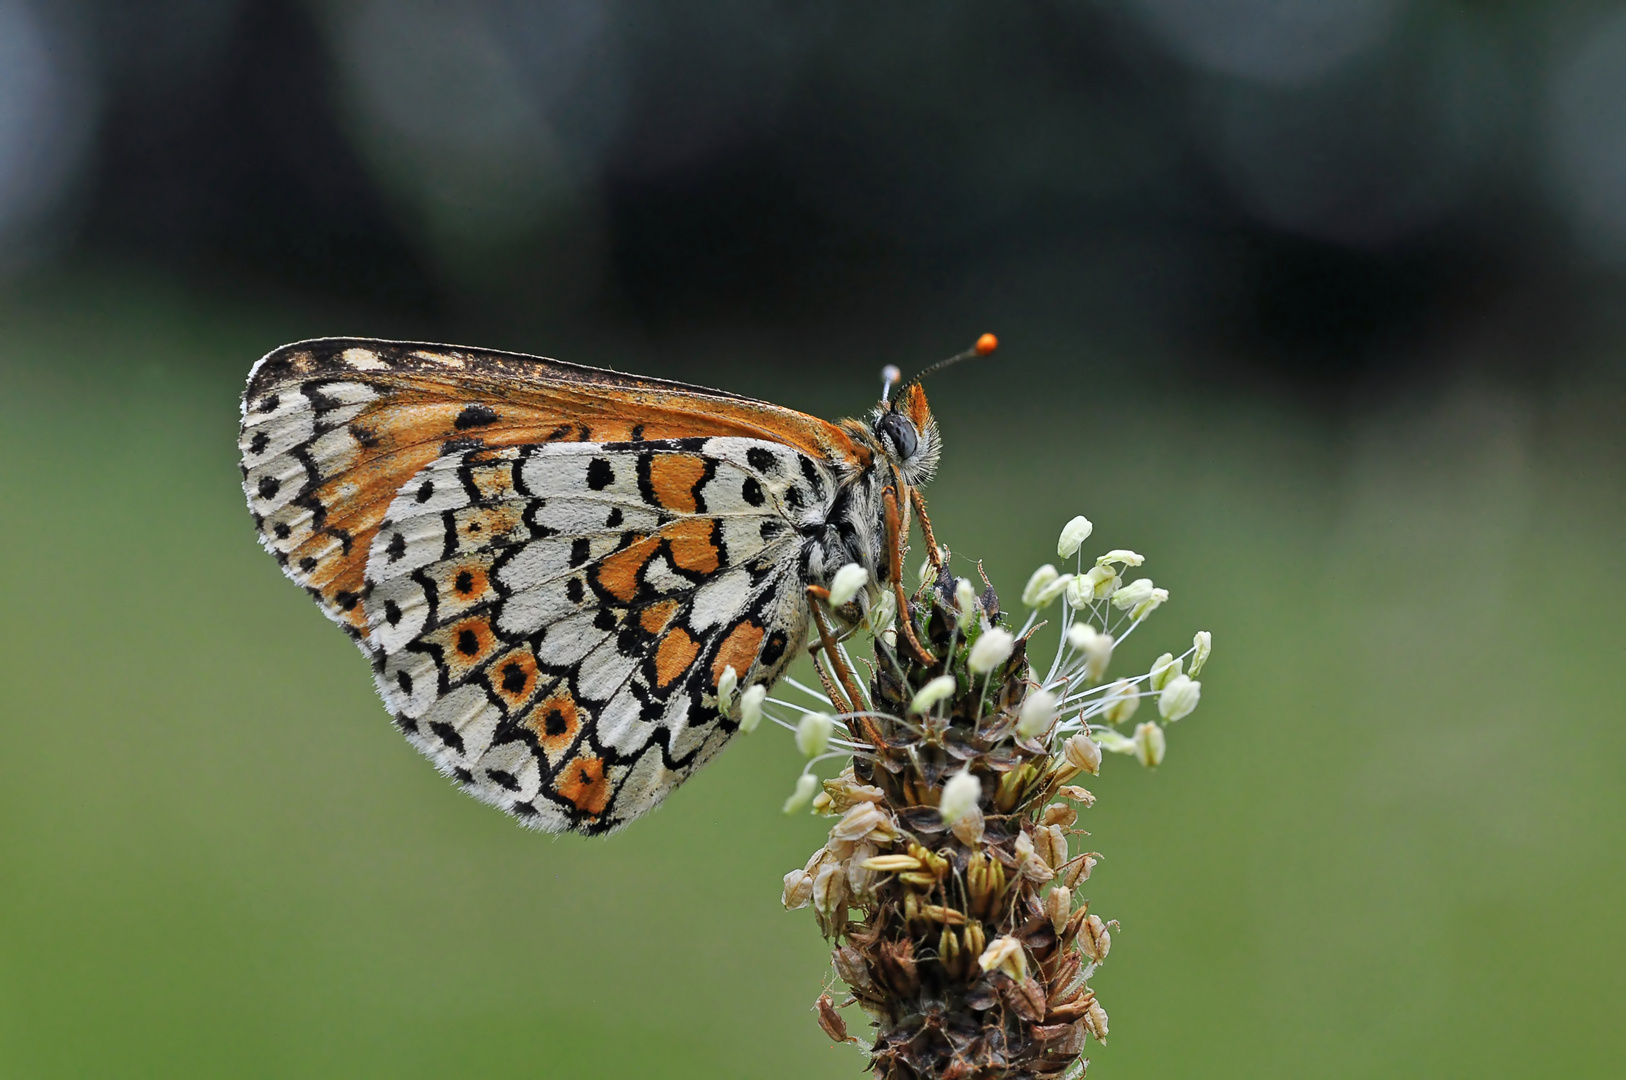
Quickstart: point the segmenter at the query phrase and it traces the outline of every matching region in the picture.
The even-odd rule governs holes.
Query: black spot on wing
[[[766,448],[755,446],[748,449],[747,454],[747,459],[750,466],[758,471],[771,475],[778,475],[780,468],[780,459]]]
[[[587,467],[586,480],[590,489],[597,491],[602,491],[615,481],[614,472],[609,461],[603,458],[593,458]]]
[[[760,661],[764,667],[772,667],[781,657],[784,653],[788,640],[786,633],[782,630],[774,630],[762,647],[760,655]]]
[[[486,426],[496,422],[499,418],[495,410],[486,405],[479,403],[469,405],[462,410],[454,421],[454,430],[463,431],[472,428]]]
[[[464,744],[460,734],[452,725],[443,721],[435,721],[430,724],[430,730],[449,748],[460,754],[464,752]]]
[[[805,456],[798,455],[801,470],[811,487],[815,498],[822,502],[825,497],[825,490],[824,479],[811,459]]]
[[[516,777],[507,771],[496,769],[486,769],[486,776],[493,782],[507,790],[512,791],[520,791],[520,785]]]

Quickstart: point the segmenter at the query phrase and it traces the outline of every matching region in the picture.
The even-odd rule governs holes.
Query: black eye
[[[887,412],[880,419],[877,426],[877,431],[888,436],[901,458],[908,459],[916,453],[918,437],[913,425],[902,415],[896,412]]]

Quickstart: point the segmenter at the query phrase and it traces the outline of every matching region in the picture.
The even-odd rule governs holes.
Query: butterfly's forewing
[[[543,828],[607,832],[650,808],[723,745],[737,727],[717,712],[717,681],[731,665],[743,683],[776,679],[805,633],[797,527],[821,512],[835,477],[791,448],[758,440],[715,438],[608,444],[558,443],[449,455],[422,471],[392,503],[368,555],[366,598],[379,689],[403,730],[422,751],[479,796]]]
[[[495,351],[354,339],[324,339],[285,346],[264,357],[252,373],[245,393],[240,441],[245,491],[265,546],[278,558],[290,578],[309,589],[329,616],[357,634],[367,629],[367,615],[361,597],[367,552],[390,502],[415,474],[435,460],[463,449],[549,442],[607,442],[718,436],[745,437],[785,445],[845,473],[868,463],[868,452],[835,425],[785,408],[712,390]]]
[[[341,339],[286,347],[261,362],[245,396],[242,442],[246,491],[267,548],[373,658],[379,689],[409,739],[474,793],[545,829],[607,832],[650,808],[724,744],[735,727],[717,712],[717,678],[732,665],[744,684],[776,678],[805,634],[800,530],[825,520],[843,473],[864,460],[841,429],[790,410],[710,391],[505,354]]]

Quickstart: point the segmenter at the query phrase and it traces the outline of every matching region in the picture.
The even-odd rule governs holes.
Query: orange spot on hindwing
[[[700,651],[700,644],[683,627],[679,626],[671,629],[660,641],[655,652],[655,686],[663,691],[684,675]]]
[[[598,587],[624,603],[630,603],[638,591],[640,574],[657,549],[659,541],[653,538],[638,537],[627,546],[603,558],[593,574]]]
[[[584,814],[600,815],[608,804],[613,791],[602,759],[584,755],[575,758],[566,765],[555,782],[556,792]]]
[[[639,615],[639,623],[643,630],[652,636],[660,634],[665,628],[680,606],[678,600],[665,600],[650,605],[642,610]]]
[[[717,687],[725,668],[732,666],[742,680],[756,657],[765,632],[762,626],[747,620],[736,624],[724,639],[712,664],[712,687]]]
[[[672,565],[678,569],[694,573],[711,574],[721,567],[721,552],[717,542],[721,527],[717,520],[706,518],[691,518],[675,522],[662,529],[661,533],[668,541]]]
[[[648,467],[649,490],[660,508],[683,513],[696,513],[699,509],[698,487],[709,475],[708,462],[688,454],[652,454]]]
[[[540,747],[551,764],[556,764],[573,743],[580,729],[581,723],[580,713],[567,688],[561,686],[536,705],[522,723],[536,738]]]
[[[535,657],[528,649],[521,647],[494,662],[488,675],[491,686],[511,715],[524,704],[535,690],[540,679]]]
[[[466,678],[471,671],[491,657],[499,643],[486,616],[476,616],[463,619],[425,636],[424,640],[439,646],[441,663],[445,668],[449,679],[455,682]]]

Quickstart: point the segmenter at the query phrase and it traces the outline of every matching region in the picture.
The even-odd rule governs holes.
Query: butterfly
[[[868,586],[831,618],[849,629],[886,587],[905,609],[901,570],[913,510],[937,559],[920,489],[936,470],[942,443],[917,377],[888,401],[898,370],[889,367],[881,402],[866,420],[833,422],[721,391],[494,350],[334,337],[285,345],[254,365],[242,400],[240,442],[243,487],[262,545],[371,660],[378,691],[401,732],[441,770],[469,792],[541,830],[607,834],[652,809],[738,732],[724,685],[773,684],[808,640],[810,616],[827,640],[828,588],[837,569],[854,562],[868,571]],[[993,350],[992,334],[944,363]]]

